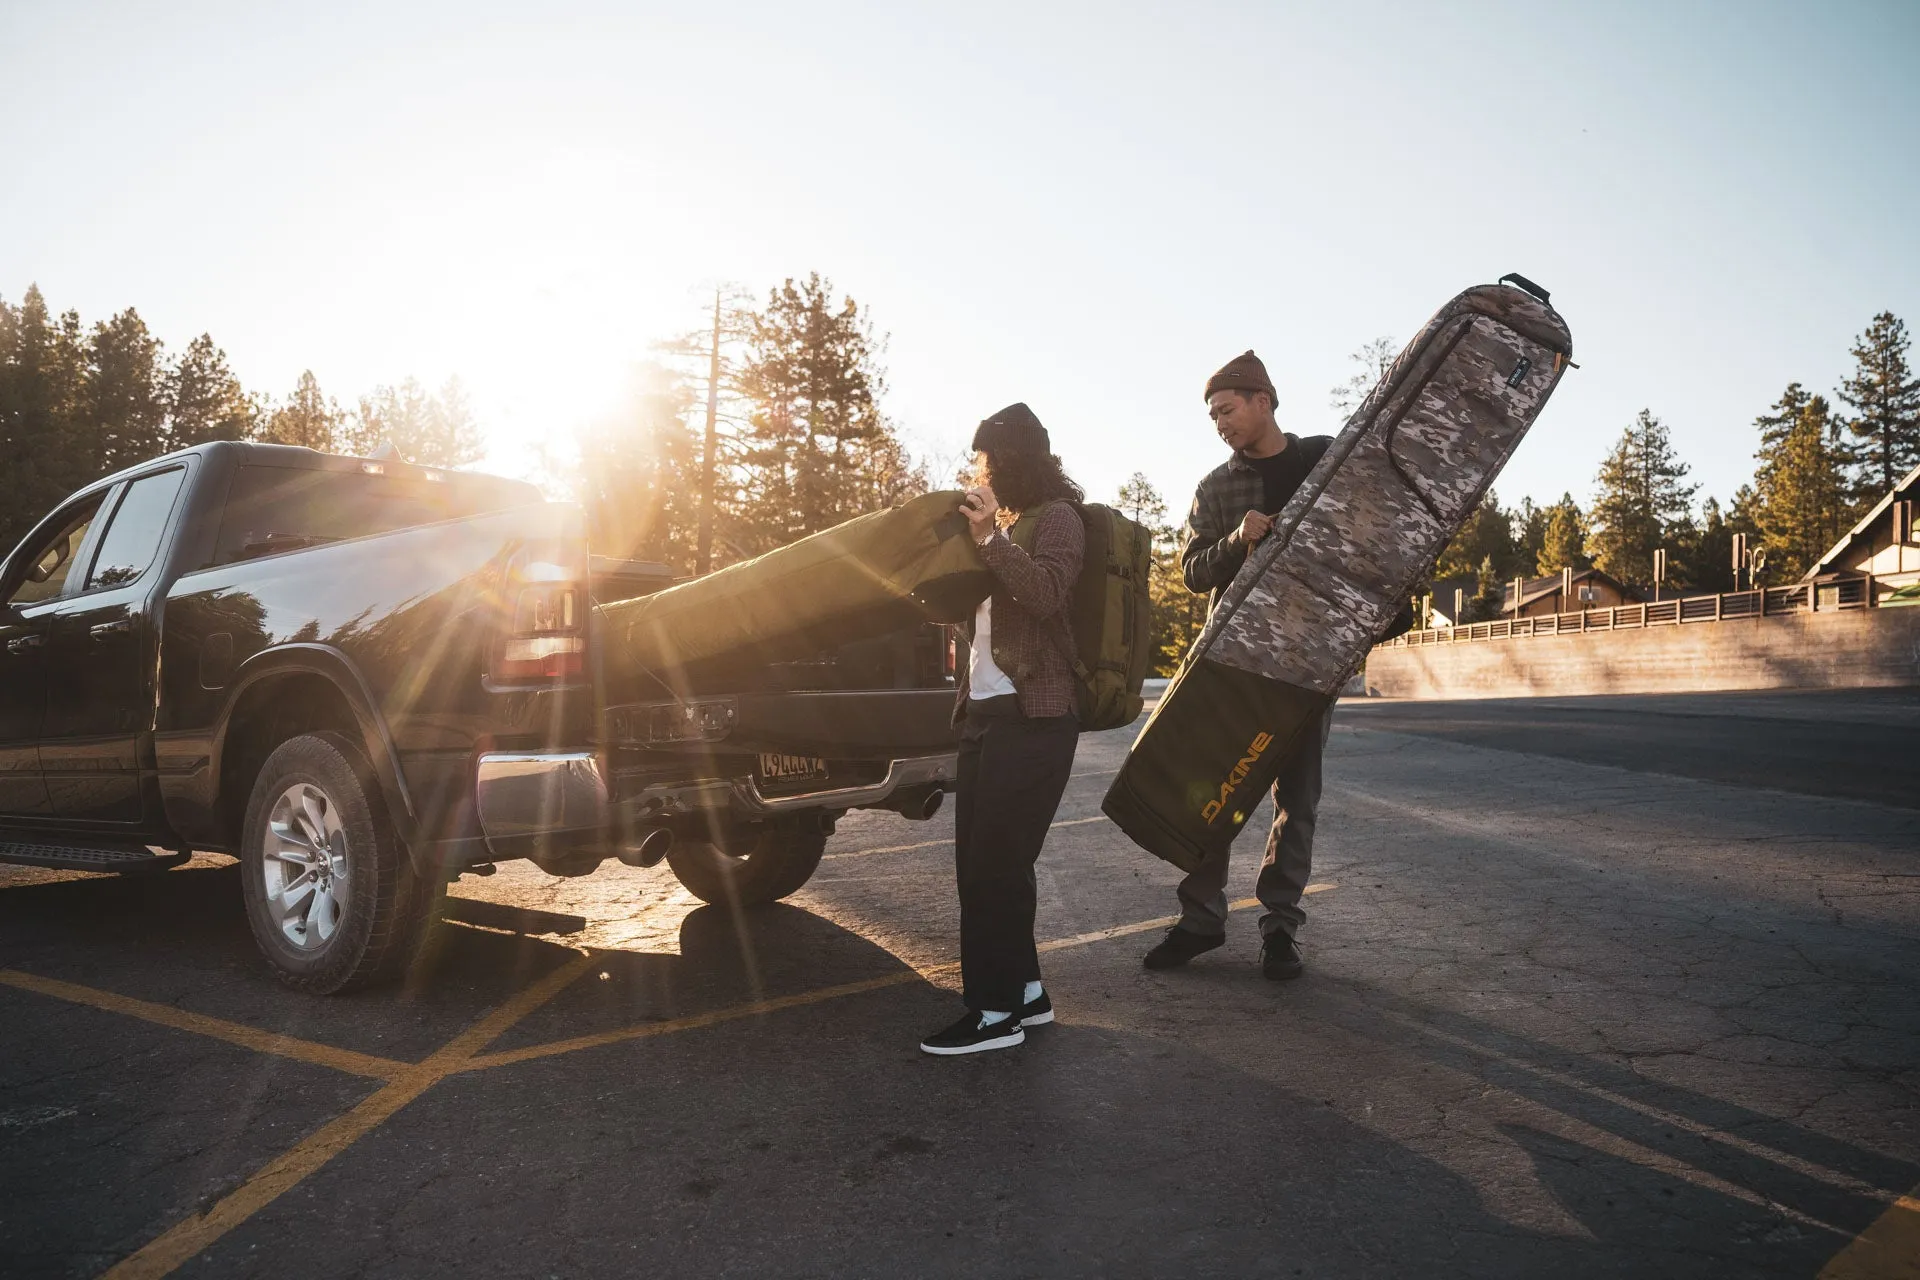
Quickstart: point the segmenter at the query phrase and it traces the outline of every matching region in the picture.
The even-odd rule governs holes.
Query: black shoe
[[[1017,1046],[1025,1041],[1021,1016],[1015,1015],[990,1023],[984,1022],[982,1014],[969,1010],[965,1015],[948,1027],[925,1038],[919,1046],[924,1052],[937,1055],[957,1055]]]
[[[1159,970],[1182,966],[1195,957],[1223,945],[1225,935],[1203,935],[1177,925],[1168,929],[1164,938],[1143,957],[1145,968]]]
[[[1262,949],[1262,964],[1264,976],[1270,980],[1281,981],[1295,979],[1302,975],[1304,966],[1298,945],[1292,938],[1277,934],[1266,939]]]
[[[1023,1028],[1053,1023],[1054,1013],[1049,996],[1044,990],[1034,1001],[1026,1002],[1019,1011],[1018,1018]]]

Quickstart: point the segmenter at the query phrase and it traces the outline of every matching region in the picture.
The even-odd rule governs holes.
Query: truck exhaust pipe
[[[910,820],[923,821],[933,818],[939,811],[944,801],[944,791],[938,786],[920,788],[911,788],[898,792],[879,807],[898,812]]]
[[[650,868],[656,866],[668,856],[674,842],[673,832],[665,827],[656,827],[637,834],[635,841],[622,849],[618,855],[620,861],[628,865],[640,868]]]

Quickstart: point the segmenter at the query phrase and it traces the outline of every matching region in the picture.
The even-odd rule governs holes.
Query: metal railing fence
[[[1479,641],[1530,636],[1576,634],[1815,612],[1870,608],[1876,603],[1872,577],[1816,583],[1804,583],[1528,617],[1412,631],[1385,643],[1380,648]]]

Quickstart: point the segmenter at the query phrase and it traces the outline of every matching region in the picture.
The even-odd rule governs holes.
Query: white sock
[[[981,1026],[991,1025],[1009,1019],[1012,1015],[1008,1012],[999,1012],[982,1010],[981,1015]]]
[[[1030,1004],[1039,999],[1044,992],[1043,984],[1037,980],[1026,982],[1023,994],[1023,1004]]]

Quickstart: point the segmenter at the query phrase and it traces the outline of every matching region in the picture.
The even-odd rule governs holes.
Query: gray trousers
[[[1310,877],[1313,834],[1322,787],[1322,756],[1330,733],[1331,707],[1302,732],[1300,750],[1275,779],[1271,793],[1276,812],[1255,886],[1255,894],[1266,910],[1259,923],[1263,939],[1279,935],[1293,939],[1305,917],[1299,905]],[[1222,849],[1183,879],[1178,888],[1182,928],[1211,937],[1224,934],[1229,905],[1225,892],[1229,869],[1229,849]]]

